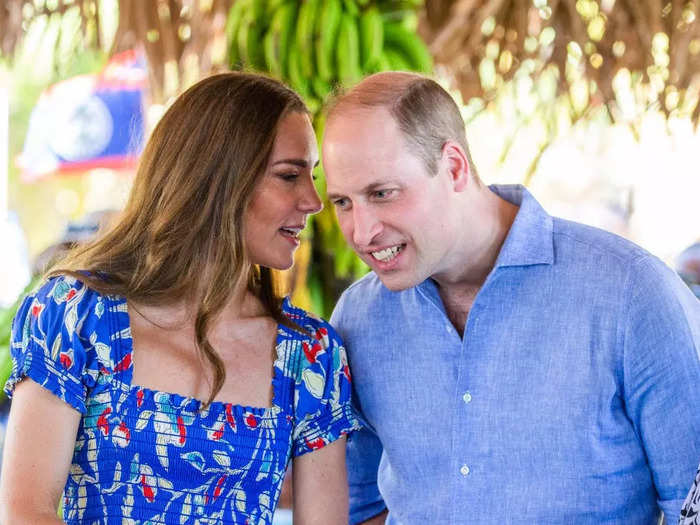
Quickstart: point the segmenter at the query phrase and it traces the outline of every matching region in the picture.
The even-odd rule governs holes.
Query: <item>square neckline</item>
[[[119,335],[116,342],[119,349],[117,361],[121,362],[128,354],[130,361],[129,366],[119,372],[118,380],[128,392],[130,397],[136,397],[139,390],[153,399],[159,394],[171,401],[171,405],[180,407],[200,413],[205,403],[202,399],[180,393],[156,389],[132,383],[133,372],[135,364],[133,348],[133,339],[131,335],[131,320],[127,298],[121,295],[111,296],[116,309],[123,309],[124,316],[115,316],[116,312],[107,307],[107,313],[110,319],[110,323],[114,323],[117,329],[114,333]],[[282,371],[278,370],[277,364],[281,359],[280,348],[284,342],[284,325],[277,323],[276,328],[274,348],[274,357],[270,385],[272,389],[271,404],[266,407],[255,406],[219,400],[212,401],[206,408],[207,412],[224,410],[229,407],[240,415],[251,413],[259,416],[268,417],[274,412],[283,411],[286,407],[281,404],[282,398],[280,390],[281,375]],[[289,297],[285,296],[282,303],[282,312],[285,316],[292,308]],[[121,336],[128,329],[128,337]]]

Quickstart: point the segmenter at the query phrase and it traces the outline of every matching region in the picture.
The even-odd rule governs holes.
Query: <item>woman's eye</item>
[[[290,173],[286,173],[280,174],[280,178],[281,178],[286,181],[292,181],[296,180],[299,176],[298,173],[294,173],[292,172]]]

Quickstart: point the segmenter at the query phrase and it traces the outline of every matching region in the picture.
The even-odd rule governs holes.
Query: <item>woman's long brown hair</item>
[[[121,295],[132,301],[153,305],[166,304],[185,299],[194,299],[196,303],[195,325],[196,345],[213,369],[213,384],[207,404],[211,403],[225,381],[224,363],[207,338],[208,329],[234,291],[244,285],[259,298],[271,317],[284,324],[290,323],[283,316],[271,269],[253,266],[247,257],[243,239],[243,217],[253,190],[265,170],[280,120],[290,111],[308,112],[298,95],[278,82],[261,76],[241,73],[225,73],[206,78],[185,91],[165,113],[153,132],[142,155],[128,202],[117,224],[98,240],[71,253],[48,272],[48,276],[63,274],[74,276],[101,293]]]

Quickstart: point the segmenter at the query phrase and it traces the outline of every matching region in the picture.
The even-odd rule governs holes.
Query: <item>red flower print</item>
[[[127,443],[130,441],[130,431],[128,427],[126,425],[124,421],[121,421],[118,427],[118,431],[123,435]]]
[[[137,402],[137,407],[141,407],[141,406],[143,402],[144,393],[143,389],[139,389],[136,394]]]
[[[255,429],[258,425],[258,421],[256,417],[251,413],[248,413],[245,419],[246,425],[252,429]]]
[[[222,488],[222,486],[226,478],[226,475],[223,475],[218,481],[215,488],[213,495],[213,500],[215,500],[220,496]]]
[[[216,441],[220,440],[223,437],[225,425],[223,424],[222,423],[221,427],[212,434],[212,439]]]
[[[320,437],[312,441],[308,439],[306,442],[307,446],[312,450],[316,450],[321,448],[326,444],[322,437]]]
[[[131,364],[131,355],[130,353],[125,355],[123,359],[118,363],[114,369],[114,372],[119,372],[128,369]]]
[[[142,473],[140,482],[143,493],[148,502],[154,502],[155,496],[153,490],[146,482],[146,476]]]
[[[43,309],[44,305],[42,304],[35,304],[32,308],[31,312],[33,317],[38,317],[41,312]]]
[[[67,295],[66,298],[66,300],[69,300],[73,298],[76,294],[77,293],[75,289],[71,289]]]
[[[306,342],[302,342],[302,347],[307,359],[311,363],[316,363],[316,357],[322,350],[321,345],[317,343],[313,343],[313,345],[310,345]]]
[[[64,352],[60,352],[60,362],[62,366],[66,369],[69,369],[71,366],[73,361],[69,353]]]
[[[317,340],[321,340],[324,337],[328,335],[328,331],[326,328],[322,327],[316,331],[316,332],[315,336]]]
[[[107,407],[101,414],[98,418],[97,423],[98,428],[101,430],[102,433],[106,438],[109,434],[109,424],[107,419],[107,415],[111,414],[111,407]]]
[[[186,428],[183,421],[182,417],[178,415],[177,418],[177,424],[179,435],[179,444],[184,444],[186,440]]]
[[[225,411],[226,415],[226,419],[229,425],[233,431],[236,431],[236,423],[232,413],[232,406],[229,402],[226,406]]]

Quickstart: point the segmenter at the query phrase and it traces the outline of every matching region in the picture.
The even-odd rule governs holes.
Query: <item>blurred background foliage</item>
[[[30,112],[43,88],[59,80],[100,69],[109,57],[125,49],[142,48],[147,58],[150,88],[147,112],[149,129],[177,94],[203,76],[229,68],[261,71],[284,80],[303,95],[314,115],[314,125],[320,140],[323,129],[324,105],[333,92],[353,84],[364,74],[390,69],[430,72],[462,103],[467,124],[487,111],[508,112],[507,125],[499,138],[499,162],[506,163],[518,143],[537,121],[536,147],[520,170],[520,183],[531,184],[544,153],[561,133],[592,122],[623,123],[638,139],[645,114],[656,110],[668,121],[687,119],[697,127],[700,117],[700,25],[698,0],[266,0],[5,0],[0,7],[0,78],[11,78],[10,158],[20,152]],[[9,198],[29,236],[30,252],[35,254],[57,238],[66,218],[76,218],[95,207],[88,197],[98,185],[123,198],[129,186],[128,176],[103,173],[46,179],[30,185],[20,183],[16,167],[9,167]],[[312,220],[292,271],[284,275],[296,302],[327,317],[341,289],[368,270],[344,244],[329,205]],[[323,195],[324,179],[319,169],[318,187]]]

